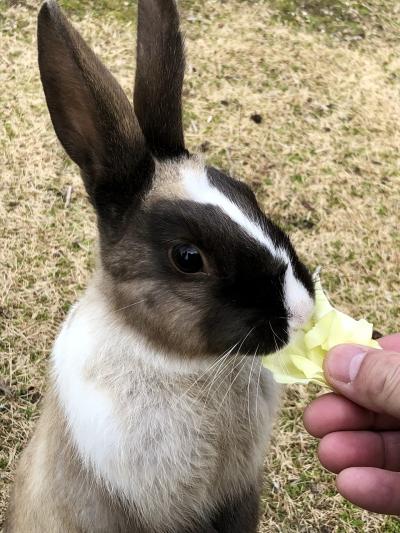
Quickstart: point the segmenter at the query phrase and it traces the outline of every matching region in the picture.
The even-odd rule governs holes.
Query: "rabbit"
[[[76,31],[54,0],[43,3],[38,16],[38,51],[41,80],[54,129],[67,154],[79,166],[86,191],[96,213],[99,238],[98,267],[83,297],[72,307],[55,342],[51,360],[49,387],[34,435],[20,458],[5,527],[7,533],[79,532],[190,533],[251,533],[257,530],[263,463],[280,394],[269,372],[261,366],[260,355],[271,354],[288,343],[294,331],[307,321],[315,302],[311,275],[298,257],[287,235],[264,214],[249,186],[209,166],[185,147],[182,125],[182,88],[185,60],[177,7],[173,0],[138,0],[137,62],[133,107],[117,82]]]

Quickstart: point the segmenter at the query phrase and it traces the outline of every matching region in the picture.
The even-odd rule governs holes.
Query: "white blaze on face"
[[[271,254],[286,263],[289,261],[286,251],[275,246],[270,237],[264,233],[260,226],[253,221],[233,202],[228,198],[218,189],[210,183],[205,168],[189,163],[182,170],[183,185],[188,198],[193,201],[204,204],[210,204],[219,208],[245,231],[249,235],[268,249]]]
[[[182,168],[181,173],[184,189],[188,199],[199,203],[212,205],[218,207],[247,233],[251,237],[265,247],[274,257],[281,260],[287,267],[284,284],[284,292],[285,306],[289,315],[289,330],[293,331],[304,324],[310,316],[314,305],[313,301],[304,285],[295,277],[289,256],[286,250],[275,245],[270,236],[265,234],[262,228],[252,220],[233,202],[209,182],[205,167],[190,161]]]
[[[306,324],[312,313],[314,306],[314,302],[309,293],[302,283],[295,277],[291,263],[289,263],[285,274],[284,288],[285,300],[285,306],[289,314],[289,334],[292,334],[296,330]]]

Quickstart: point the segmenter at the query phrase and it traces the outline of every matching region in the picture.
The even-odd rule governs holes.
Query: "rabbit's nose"
[[[288,318],[291,329],[296,330],[302,327],[306,324],[309,319],[311,315],[312,309],[308,311],[308,302],[300,302],[298,312],[291,312],[288,316]]]
[[[290,329],[295,330],[305,325],[311,316],[314,308],[314,300],[306,288],[294,275],[291,265],[290,264],[285,274],[284,292],[285,298],[285,304],[288,314],[288,320]]]

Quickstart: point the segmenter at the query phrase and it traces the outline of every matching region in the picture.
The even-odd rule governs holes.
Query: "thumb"
[[[387,414],[400,419],[400,353],[390,350],[380,350],[358,345],[339,345],[332,349],[326,357],[324,367],[325,375],[328,382],[336,391],[354,402],[374,412]]]

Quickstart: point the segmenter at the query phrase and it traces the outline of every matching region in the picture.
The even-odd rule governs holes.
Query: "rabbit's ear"
[[[185,62],[182,37],[179,27],[179,17],[174,0],[139,0],[138,15],[137,65],[134,94],[134,104],[135,112],[149,147],[154,154],[159,157],[173,157],[185,153],[184,139],[182,123],[182,88],[185,66]]]
[[[40,73],[48,107],[56,133],[64,148],[73,161],[77,163],[81,169],[86,188],[96,208],[109,204],[132,200],[132,194],[140,191],[143,186],[143,165],[151,165],[150,156],[144,137],[130,103],[119,84],[69,22],[55,1],[49,0],[41,8],[38,18],[38,48]]]

